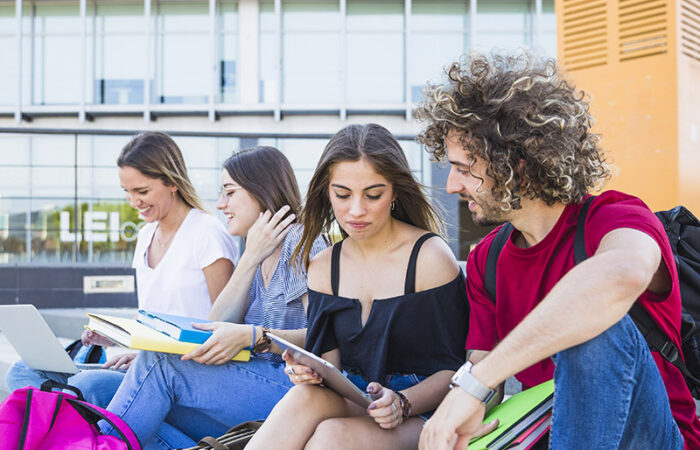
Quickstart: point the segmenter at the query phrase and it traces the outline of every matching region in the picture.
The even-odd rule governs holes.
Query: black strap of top
[[[331,278],[332,292],[334,296],[338,297],[339,283],[339,269],[341,249],[343,241],[340,241],[334,245],[332,250],[331,273]]]
[[[410,257],[406,274],[405,286],[404,290],[405,294],[410,294],[415,292],[415,287],[416,265],[418,254],[421,247],[424,242],[428,239],[437,235],[433,232],[422,235],[416,242],[412,250]]]

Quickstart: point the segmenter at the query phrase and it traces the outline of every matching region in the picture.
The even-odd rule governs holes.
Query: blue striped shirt
[[[267,287],[265,289],[259,265],[250,289],[250,299],[248,309],[244,318],[244,323],[258,325],[273,329],[301,329],[307,327],[307,316],[300,299],[307,291],[307,281],[306,274],[300,261],[297,267],[293,267],[290,258],[294,249],[301,239],[303,229],[301,225],[294,225],[285,238],[278,263]],[[318,237],[313,243],[310,254],[312,258],[329,245],[322,237]],[[282,362],[281,356],[271,353],[256,354],[256,356],[273,361]]]

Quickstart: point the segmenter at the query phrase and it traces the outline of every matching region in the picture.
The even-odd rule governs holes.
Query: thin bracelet
[[[254,325],[252,325],[253,329],[253,340],[252,342],[251,349],[253,349],[255,345],[256,339],[256,326]]]

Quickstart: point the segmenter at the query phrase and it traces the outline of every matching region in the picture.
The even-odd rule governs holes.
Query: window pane
[[[75,1],[69,2],[45,2],[37,3],[35,7],[34,27],[35,33],[73,33],[78,34],[81,29],[80,12],[79,2]],[[31,5],[25,5],[23,9],[31,12]],[[29,29],[22,27],[26,30]]]
[[[467,15],[468,5],[466,1],[462,0],[442,0],[438,1],[428,0],[412,0],[412,13],[411,22],[413,30],[444,31],[460,31],[468,28],[468,19]]]
[[[80,54],[80,37],[67,35],[37,35],[34,40],[34,61],[35,67],[33,85],[33,104],[77,104],[80,100],[80,69],[81,65]]]
[[[543,48],[544,55],[556,58],[557,54],[556,15],[554,9],[554,0],[543,0],[542,29],[542,41],[539,45]]]
[[[94,104],[139,104],[144,102],[144,74],[146,70],[146,55],[144,51],[145,37],[139,34],[122,35],[118,34],[97,35],[96,49],[95,53],[96,59],[94,87]]]
[[[234,31],[238,29],[238,6],[237,2],[229,1],[219,1],[219,12],[220,30],[230,31]]]
[[[400,0],[385,0],[381,1],[369,0],[349,0],[347,6],[347,29],[349,32],[374,30],[383,31],[399,31],[403,30],[404,16],[404,1]]]
[[[165,3],[161,2],[158,8],[159,30],[166,32],[179,32],[186,31],[193,32],[197,31],[204,32],[209,32],[209,9],[208,2],[188,3],[189,4],[177,3]]]
[[[341,93],[340,72],[340,33],[321,33],[307,34],[295,33],[293,34],[285,34],[283,43],[284,75],[283,100],[288,103],[317,103],[326,104],[339,102]]]
[[[158,42],[160,66],[159,93],[156,103],[207,103],[211,72],[209,68],[209,51],[201,51],[209,47],[209,34],[166,34],[159,36]]]
[[[32,167],[31,191],[33,196],[38,197],[46,197],[50,198],[59,197],[65,197],[70,198],[75,195],[75,168],[51,167]]]
[[[96,168],[82,167],[78,169],[78,196],[88,198],[102,198],[117,199],[121,200],[125,199],[125,194],[123,190],[120,186],[118,175],[118,168],[116,166],[112,168]]]
[[[26,234],[24,229],[6,228],[3,222],[3,216],[0,212],[0,264],[22,263],[26,261]]]
[[[396,33],[378,33],[348,34],[348,65],[348,103],[379,103],[402,102],[404,98],[403,73],[403,66],[404,62],[403,35]]]
[[[0,135],[0,161],[2,161],[2,165],[30,165],[29,141],[29,136],[9,134]]]
[[[220,46],[219,54],[220,60],[218,88],[219,92],[219,101],[225,103],[235,103],[239,101],[238,88],[238,81],[237,67],[238,40],[236,34],[228,33],[220,36],[219,42]]]
[[[91,257],[94,262],[129,264],[132,259],[138,229],[145,223],[138,219],[137,211],[132,208],[123,200],[114,201],[108,200],[96,200],[94,201],[80,201],[80,212],[81,216],[80,227],[78,261],[86,261]]]
[[[12,167],[0,166],[0,192],[3,197],[27,197],[30,193],[30,171],[29,167]]]
[[[441,81],[444,76],[444,67],[457,60],[464,51],[464,44],[465,36],[461,33],[452,32],[438,33],[421,32],[409,36],[410,57],[408,61],[408,75],[412,102],[419,102],[422,97],[422,91],[428,81],[435,82]]]
[[[71,135],[36,135],[31,137],[31,159],[33,165],[75,166],[75,138]]]
[[[262,33],[261,31],[259,45],[260,45],[259,62],[259,77],[260,81],[259,92],[259,101],[264,104],[274,103],[277,98],[277,75],[275,61],[275,35],[272,33]]]
[[[139,34],[143,33],[145,27],[144,10],[143,2],[130,4],[116,4],[116,2],[99,2],[96,7],[96,15],[95,20],[97,33],[118,33],[131,32]]]
[[[15,11],[14,6],[6,6],[4,5],[0,7],[0,59],[3,63],[0,66],[0,93],[0,105],[15,105],[17,100],[16,93],[18,84],[17,75],[17,43],[15,35],[16,31]]]
[[[340,13],[338,1],[318,1],[288,0],[283,2],[283,29],[285,32],[294,31],[300,31],[305,32],[312,31],[335,31],[340,29]]]
[[[76,236],[76,228],[74,220],[74,200],[70,198],[56,199],[49,199],[33,198],[31,202],[31,262],[46,263],[68,263],[73,261]]]
[[[117,169],[116,162],[119,155],[123,147],[131,140],[132,136],[78,136],[78,164],[81,166],[100,166],[110,168]]]
[[[477,6],[476,39],[475,47],[489,52],[492,48],[513,49],[530,43],[531,24],[530,5],[529,0],[494,0],[487,2],[479,2]]]
[[[221,170],[217,168],[215,169],[188,169],[188,173],[191,181],[193,184],[198,195],[203,199],[215,199],[217,196],[217,191],[220,185],[221,175]]]

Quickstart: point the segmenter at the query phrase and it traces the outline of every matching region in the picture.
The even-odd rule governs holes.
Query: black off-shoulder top
[[[331,272],[332,296],[309,289],[308,325],[306,349],[318,355],[336,349],[340,350],[342,367],[349,372],[358,373],[368,381],[386,382],[386,376],[397,373],[427,376],[441,370],[457,370],[465,361],[465,348],[469,311],[464,276],[461,270],[455,279],[448,283],[425,291],[415,292],[416,261],[421,245],[428,239],[436,235],[428,232],[417,240],[412,251],[407,268],[404,294],[396,297],[374,300],[367,320],[363,328],[361,320],[362,309],[360,300],[338,296],[340,255],[343,241],[334,245],[332,252]]]

